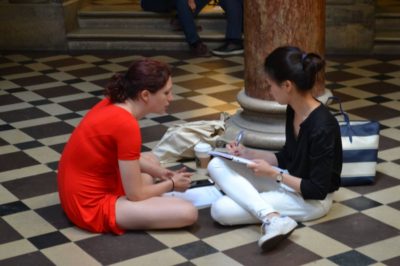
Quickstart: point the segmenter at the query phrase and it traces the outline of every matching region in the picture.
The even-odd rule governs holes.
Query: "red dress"
[[[104,99],[89,111],[74,131],[65,147],[59,164],[58,175],[58,189],[62,207],[71,221],[79,227],[94,232],[112,232],[116,234],[121,234],[125,232],[116,225],[115,209],[116,200],[121,196],[125,195],[118,166],[118,160],[136,160],[140,158],[141,144],[140,128],[136,119],[127,111],[110,103],[109,99]]]

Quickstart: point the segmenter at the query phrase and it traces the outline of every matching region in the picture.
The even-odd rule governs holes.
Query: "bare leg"
[[[116,221],[119,227],[127,230],[142,229],[156,229],[179,228],[191,225],[197,221],[198,211],[190,202],[177,198],[167,196],[161,197],[154,197],[141,201],[131,201],[124,197],[119,198],[116,203]],[[160,162],[156,155],[150,152],[141,153],[141,160],[143,160],[147,167],[160,167]],[[142,177],[145,183],[148,184],[154,183],[154,178],[150,175],[142,172]]]
[[[141,201],[134,202],[126,199],[126,197],[120,197],[116,203],[116,221],[119,226],[124,229],[155,229],[178,228],[188,226],[196,222],[198,215],[197,209],[189,202],[173,197],[155,197]]]

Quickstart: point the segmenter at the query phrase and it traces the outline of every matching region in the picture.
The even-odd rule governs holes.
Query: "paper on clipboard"
[[[219,198],[223,195],[220,190],[219,190],[214,186],[205,186],[201,187],[193,188],[187,190],[184,192],[175,192],[177,191],[165,193],[164,195],[181,198],[186,200],[192,202],[192,204],[198,208],[203,208],[208,207]]]
[[[238,163],[247,164],[245,165],[253,163],[253,161],[243,158],[232,155],[228,153],[216,151],[210,151],[209,153],[211,156],[225,158],[225,159],[233,161]]]
[[[243,158],[231,155],[231,154],[223,152],[215,151],[210,151],[209,153],[211,156],[224,158],[231,161],[248,165],[249,164],[254,163],[253,161]],[[296,191],[292,188],[282,183],[279,185],[288,191],[295,193]],[[286,170],[284,170],[274,166],[271,166],[276,169],[280,172],[281,171],[285,173],[290,173]]]

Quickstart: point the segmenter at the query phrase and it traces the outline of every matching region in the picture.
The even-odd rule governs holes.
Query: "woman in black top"
[[[208,167],[210,175],[226,194],[212,205],[211,212],[212,217],[218,222],[225,225],[230,225],[262,222],[262,235],[258,242],[259,246],[264,250],[272,249],[283,239],[289,236],[297,225],[296,221],[305,221],[319,218],[325,215],[331,209],[333,194],[340,186],[340,176],[342,165],[342,149],[340,131],[337,121],[323,104],[313,97],[312,90],[314,86],[317,73],[324,68],[324,61],[320,56],[312,53],[305,53],[296,47],[280,47],[275,50],[266,58],[264,66],[267,80],[271,87],[271,93],[276,101],[281,104],[287,104],[286,135],[286,141],[282,150],[276,153],[248,148],[234,142],[228,144],[227,149],[231,154],[253,160],[245,167],[239,164],[218,158],[213,158]]]

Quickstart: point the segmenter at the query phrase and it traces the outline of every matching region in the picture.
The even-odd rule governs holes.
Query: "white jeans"
[[[324,200],[304,200],[302,196],[298,193],[286,186],[278,184],[276,181],[268,178],[256,177],[251,170],[244,165],[219,158],[213,158],[208,166],[208,171],[211,177],[226,195],[220,198],[211,205],[211,215],[214,220],[224,225],[231,225],[260,223],[267,213],[278,212],[282,215],[286,215],[298,221],[304,221],[316,219],[325,215],[330,210],[332,203],[333,193],[328,194]]]

